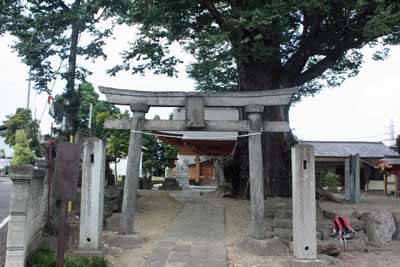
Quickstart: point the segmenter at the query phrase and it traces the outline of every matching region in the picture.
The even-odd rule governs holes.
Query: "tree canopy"
[[[156,0],[136,0],[129,2],[129,8],[121,17],[124,22],[137,27],[140,33],[124,54],[123,62],[111,69],[109,73],[114,74],[121,70],[129,70],[133,73],[144,73],[149,70],[157,74],[177,75],[177,65],[183,61],[169,51],[174,44],[179,44],[196,59],[188,67],[187,72],[196,82],[197,89],[204,91],[258,91],[298,86],[302,89],[293,100],[298,100],[302,95],[313,94],[324,87],[340,85],[347,77],[357,75],[363,62],[362,47],[371,46],[376,49],[375,59],[384,59],[388,53],[388,45],[398,45],[400,40],[400,1],[364,0],[326,0],[318,1],[288,0],[284,1],[270,0],[174,0],[170,1]],[[289,196],[291,191],[290,180],[290,148],[295,141],[291,134],[275,133],[262,133],[264,177],[268,195]],[[248,181],[248,153],[246,139],[240,139],[235,147],[234,166],[241,166],[237,176],[240,181],[239,193],[245,194]],[[262,115],[262,120],[289,121],[289,106],[266,107]]]
[[[332,86],[340,84],[346,77],[356,75],[364,59],[360,49],[367,45],[376,47],[375,59],[382,59],[388,54],[388,48],[381,45],[397,45],[400,40],[400,20],[399,1],[363,0],[352,1],[348,0],[309,1],[293,0],[283,1],[201,0],[197,1],[185,0],[173,1],[151,0],[132,1],[129,10],[123,17],[125,22],[139,26],[139,35],[124,55],[124,62],[111,70],[112,74],[122,69],[129,69],[134,73],[142,73],[147,69],[172,76],[177,74],[176,64],[181,63],[180,59],[170,54],[169,49],[173,43],[179,43],[198,60],[188,67],[189,75],[197,81],[197,89],[218,91],[231,90],[264,90],[295,86],[303,86],[301,94],[314,93],[323,86]],[[261,81],[252,83],[251,78]]]
[[[16,134],[18,130],[24,130],[25,132],[23,133],[29,141],[29,145],[30,149],[34,152],[36,156],[42,156],[42,147],[39,141],[39,123],[37,120],[33,120],[32,117],[31,111],[23,108],[17,108],[15,114],[7,115],[4,124],[7,128],[5,131],[0,132],[1,136],[5,138],[5,143],[11,146],[16,146]]]
[[[23,0],[12,1],[6,0],[1,2],[2,8],[0,15],[0,33],[7,32],[18,39],[13,47],[26,65],[30,68],[30,78],[33,82],[34,88],[40,92],[46,92],[50,94],[52,90],[51,82],[59,77],[66,81],[65,92],[65,107],[67,118],[67,126],[74,134],[78,127],[71,118],[79,107],[79,99],[75,94],[75,80],[84,81],[91,71],[76,63],[79,57],[88,60],[94,60],[100,57],[105,59],[106,55],[103,50],[105,38],[111,35],[112,24],[109,28],[104,22],[100,27],[99,21],[104,21],[111,17],[124,6],[125,1],[83,0],[68,1],[64,0],[44,0],[40,1],[34,0]],[[85,33],[85,41],[80,40],[81,35]]]

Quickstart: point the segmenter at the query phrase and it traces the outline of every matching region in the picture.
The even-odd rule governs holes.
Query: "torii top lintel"
[[[204,107],[243,107],[251,105],[274,106],[285,105],[289,104],[294,94],[298,93],[299,87],[262,91],[240,92],[212,93],[188,92],[183,92],[171,91],[165,92],[143,91],[120,89],[100,86],[99,91],[106,95],[107,101],[114,104],[123,105],[130,105],[134,103],[144,103],[151,107],[184,107],[187,102],[187,98],[194,97],[204,98]]]

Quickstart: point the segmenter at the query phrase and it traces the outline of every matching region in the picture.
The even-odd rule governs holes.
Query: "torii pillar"
[[[143,130],[143,126],[145,115],[149,108],[147,104],[141,103],[130,104],[130,106],[132,113],[131,127],[129,147],[128,153],[127,168],[124,189],[122,208],[122,213],[120,225],[120,234],[132,234],[134,229],[134,215],[136,211],[136,203],[138,183],[140,164],[142,141],[142,134],[137,132]]]
[[[250,181],[251,213],[251,236],[256,239],[264,239],[266,235],[264,219],[264,192],[263,169],[262,143],[261,138],[262,124],[261,117],[264,107],[260,105],[250,105],[245,107],[245,111],[248,115],[248,119],[250,123],[250,129],[249,133],[260,133],[258,134],[249,136],[248,142],[249,150],[249,177]]]

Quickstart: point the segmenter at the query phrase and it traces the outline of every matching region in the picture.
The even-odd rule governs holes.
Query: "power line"
[[[366,139],[373,138],[384,137],[388,135],[387,133],[385,134],[377,135],[369,136],[357,137],[347,138],[347,140],[351,140],[362,139]]]

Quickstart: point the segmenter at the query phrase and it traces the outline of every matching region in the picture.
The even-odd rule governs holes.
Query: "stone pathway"
[[[216,206],[201,197],[198,192],[183,192],[172,196],[185,204],[182,210],[167,233],[153,251],[149,259],[144,266],[147,267],[227,267],[227,257],[225,239],[225,229],[224,208]]]

